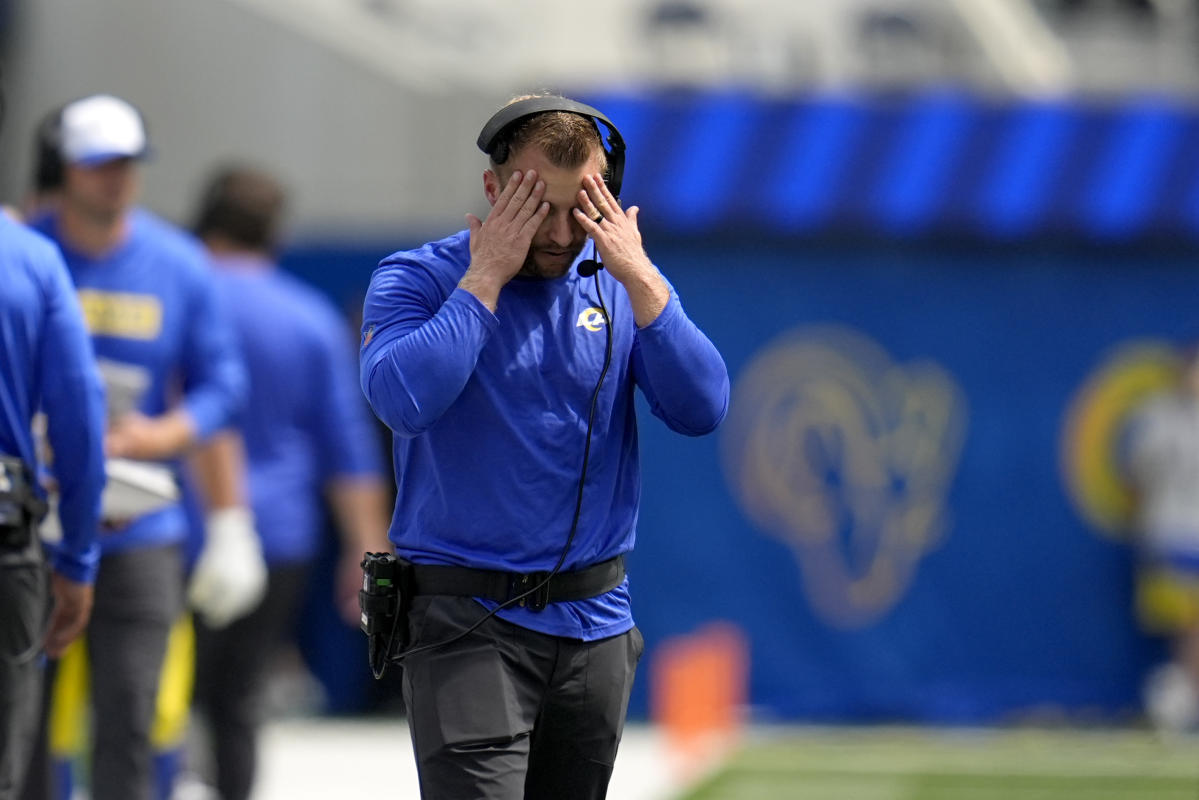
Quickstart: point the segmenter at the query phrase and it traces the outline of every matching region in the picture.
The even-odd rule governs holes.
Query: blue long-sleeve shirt
[[[53,471],[60,491],[59,512],[63,538],[50,549],[55,571],[76,582],[92,582],[100,555],[96,539],[100,496],[104,483],[103,450],[104,396],[82,314],[61,255],[49,241],[0,214],[0,345],[0,452],[19,457],[34,470],[40,469],[31,423],[38,409],[46,413],[48,438],[54,453]]]
[[[59,244],[79,296],[96,355],[102,359],[141,370],[148,380],[136,409],[147,416],[157,416],[181,405],[191,417],[200,440],[235,422],[244,402],[245,374],[232,329],[219,302],[211,270],[202,247],[193,238],[144,209],[130,211],[127,237],[111,251],[96,258],[72,249],[59,235],[57,217],[50,214],[34,222],[34,226]],[[175,504],[139,518],[118,530],[101,536],[101,553],[184,540],[188,525],[182,505]]]
[[[382,472],[380,442],[357,385],[351,354],[353,341],[344,316],[319,292],[261,258],[243,256],[214,258],[218,289],[233,322],[249,378],[249,395],[241,426],[246,449],[250,498],[265,557],[270,565],[312,559],[319,549],[322,519],[321,492],[331,480],[378,479]]]
[[[606,333],[592,279],[581,279],[573,269],[557,280],[512,280],[502,289],[494,315],[470,293],[455,288],[469,265],[469,233],[464,231],[446,239],[388,257],[374,273],[365,303],[361,360],[361,385],[376,414],[391,428],[398,495],[389,535],[399,554],[417,563],[442,563],[523,572],[550,570],[557,562],[571,530],[591,400],[604,361]],[[727,411],[730,382],[719,352],[686,315],[674,290],[665,309],[648,327],[637,329],[627,293],[607,272],[599,272],[600,286],[612,319],[613,361],[598,396],[582,511],[563,570],[587,567],[633,548],[641,490],[633,386],[640,388],[654,414],[679,433],[698,436],[714,429]],[[547,633],[592,641],[633,627],[627,582],[610,593],[583,601],[556,603],[539,612],[514,607],[499,613],[514,623]]]

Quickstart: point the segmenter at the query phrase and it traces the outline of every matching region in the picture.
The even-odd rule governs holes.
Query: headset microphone
[[[576,270],[579,275],[583,277],[590,277],[596,274],[599,270],[603,269],[603,264],[594,259],[587,259],[578,263]]]

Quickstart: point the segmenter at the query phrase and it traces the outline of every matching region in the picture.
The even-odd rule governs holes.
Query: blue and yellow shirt
[[[231,326],[221,309],[206,256],[199,244],[187,234],[143,209],[130,212],[128,236],[118,247],[97,258],[74,251],[59,236],[56,216],[48,215],[35,222],[35,227],[59,243],[75,286],[98,358],[143,371],[147,382],[136,409],[149,416],[158,416],[182,404],[192,418],[200,440],[233,423],[242,406],[245,388],[244,372]],[[101,552],[184,540],[188,524],[181,505],[172,505],[101,537]]]

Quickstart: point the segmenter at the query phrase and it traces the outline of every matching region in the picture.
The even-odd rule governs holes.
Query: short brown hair
[[[251,249],[269,251],[274,250],[278,244],[286,197],[283,187],[274,177],[258,169],[242,166],[228,166],[215,173],[202,196],[193,231],[201,238],[213,235],[224,236],[239,246]]]
[[[547,111],[522,118],[508,126],[497,137],[498,146],[491,153],[504,152],[509,155],[529,146],[534,146],[541,150],[552,164],[559,167],[572,168],[582,165],[598,150],[601,172],[607,172],[607,157],[600,132],[594,121],[587,117],[572,112],[558,111]],[[508,105],[524,100],[551,95],[521,95],[510,100]],[[491,164],[493,169],[501,165],[492,156]]]

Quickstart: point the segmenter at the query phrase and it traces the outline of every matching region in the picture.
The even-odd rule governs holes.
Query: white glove
[[[194,610],[210,628],[220,628],[247,614],[257,607],[266,590],[267,570],[251,511],[243,506],[215,511],[207,517],[205,543],[195,566],[188,590],[188,598]]]

